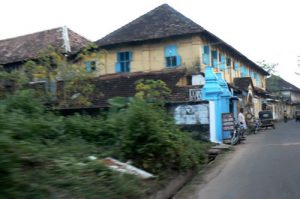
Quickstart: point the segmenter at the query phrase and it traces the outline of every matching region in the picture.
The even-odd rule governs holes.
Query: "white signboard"
[[[181,125],[203,124],[209,124],[209,108],[208,104],[201,104],[197,105],[181,105],[175,108],[174,115],[176,124]]]
[[[205,83],[205,78],[201,75],[193,75],[192,78],[192,85],[204,85]]]

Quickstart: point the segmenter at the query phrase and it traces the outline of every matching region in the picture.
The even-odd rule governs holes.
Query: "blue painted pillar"
[[[202,96],[204,100],[208,100],[209,101],[210,123],[210,141],[213,142],[217,143],[221,143],[223,142],[221,118],[221,111],[220,96],[222,92],[222,89],[220,85],[217,77],[214,73],[212,67],[208,66],[207,66],[205,70],[205,84],[202,90]]]
[[[220,95],[220,99],[219,101],[221,112],[220,116],[223,113],[229,113],[230,99],[231,96],[232,98],[232,93],[230,92],[226,81],[223,79],[222,74],[223,73],[217,73],[218,82],[220,86],[222,89],[222,93]],[[225,131],[221,134],[223,135],[223,139],[227,139],[231,137],[231,135],[230,131]],[[220,119],[221,121],[221,118]],[[222,126],[221,127],[222,129]]]

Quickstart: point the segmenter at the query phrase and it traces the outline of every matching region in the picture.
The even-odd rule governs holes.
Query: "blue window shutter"
[[[121,65],[120,60],[121,62],[121,53],[119,52],[117,52],[117,61],[115,65],[115,72],[118,73],[122,72]]]
[[[220,58],[220,63],[221,61],[220,66],[220,70],[225,70],[226,66],[225,67],[226,63],[226,59],[224,55],[221,55]]]
[[[91,72],[91,62],[85,62],[85,66],[86,72]]]
[[[128,52],[129,54],[129,61],[132,61],[132,54],[134,54],[130,51]]]
[[[176,66],[181,66],[181,57],[180,56],[176,56]]]
[[[206,46],[203,46],[202,61],[203,64],[205,65],[209,65],[210,61],[210,51],[209,46],[205,45]]]
[[[117,62],[120,62],[121,60],[121,53],[119,52],[117,52]]]
[[[177,56],[177,49],[176,45],[169,45],[165,47],[165,57]]]
[[[244,67],[242,66],[240,66],[240,76],[243,77],[244,73]]]
[[[212,53],[212,63],[213,67],[217,67],[218,63],[218,52],[215,50],[213,50]]]
[[[134,54],[130,51],[128,52],[129,54],[129,60],[128,67],[128,71],[125,72],[130,72],[131,70],[131,63],[133,55]]]
[[[234,63],[234,70],[238,70],[239,64],[238,63]]]
[[[249,75],[249,71],[247,67],[245,67],[245,76],[248,77]]]
[[[122,72],[121,67],[121,63],[120,62],[116,62],[115,67],[115,72],[118,73]]]

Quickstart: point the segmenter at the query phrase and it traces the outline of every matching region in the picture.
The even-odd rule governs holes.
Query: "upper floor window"
[[[256,83],[257,86],[261,86],[261,82],[260,77],[257,73],[254,73],[254,76]]]
[[[170,45],[165,47],[165,59],[166,67],[176,67],[181,65],[181,59],[179,55],[178,56],[177,47],[174,45]]]
[[[132,52],[128,51],[123,51],[125,52],[117,52],[117,61],[115,66],[115,70],[117,73],[124,72],[130,72],[130,64],[132,60]]]
[[[243,77],[248,77],[249,76],[249,72],[248,68],[244,67],[246,66],[241,66],[240,69],[240,76]]]
[[[226,57],[220,53],[219,55],[220,69],[221,71],[225,70],[226,66]]]
[[[231,66],[231,58],[227,57],[226,60],[226,65],[229,69]]]
[[[239,64],[236,62],[234,62],[233,67],[234,70],[238,70],[239,68]]]
[[[97,70],[96,61],[86,61],[85,64],[85,68],[87,72],[93,72]]]
[[[212,50],[211,53],[211,62],[213,67],[217,67],[218,65],[218,54],[217,50]]]
[[[210,65],[210,49],[208,45],[204,45],[202,51],[202,63],[205,65]]]

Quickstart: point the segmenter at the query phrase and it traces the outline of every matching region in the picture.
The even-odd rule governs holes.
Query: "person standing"
[[[243,126],[244,129],[247,129],[247,127],[244,114],[242,113],[244,112],[243,108],[240,108],[240,111],[238,115],[238,120],[239,124]]]

